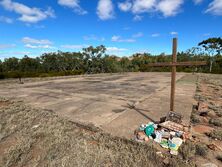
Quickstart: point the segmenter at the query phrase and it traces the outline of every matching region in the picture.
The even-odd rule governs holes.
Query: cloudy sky
[[[128,56],[136,52],[149,52],[155,54],[164,52],[171,53],[171,39],[176,36],[179,38],[179,50],[182,51],[196,45],[200,41],[209,37],[222,36],[222,0],[31,0],[0,0],[0,59],[11,57],[21,57],[26,54],[32,57],[38,56],[45,52],[51,52],[59,50],[64,51],[78,51],[90,45],[96,46],[102,44],[107,47],[108,53],[115,54],[122,56]]]

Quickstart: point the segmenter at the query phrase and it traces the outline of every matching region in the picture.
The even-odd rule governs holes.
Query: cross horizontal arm
[[[197,61],[193,62],[189,61],[187,62],[176,62],[174,63],[170,62],[156,63],[151,63],[147,64],[147,66],[152,67],[162,67],[166,66],[164,67],[171,66],[200,66],[207,65],[207,62],[205,61]]]

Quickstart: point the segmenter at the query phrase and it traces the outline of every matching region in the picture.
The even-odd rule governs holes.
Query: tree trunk
[[[210,74],[212,71],[212,66],[213,62],[214,61],[210,60]]]

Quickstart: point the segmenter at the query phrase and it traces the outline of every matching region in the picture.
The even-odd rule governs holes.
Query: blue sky
[[[0,59],[11,57],[22,57],[26,54],[31,57],[38,56],[45,52],[51,52],[59,50],[64,51],[79,51],[84,47],[91,45],[96,46],[102,44],[106,46],[108,53],[123,56],[129,56],[133,53],[138,52],[149,52],[153,54],[166,53],[171,53],[171,39],[176,36],[179,38],[179,51],[183,51],[197,45],[201,40],[211,37],[217,37],[222,35],[222,0],[31,0],[0,0]]]

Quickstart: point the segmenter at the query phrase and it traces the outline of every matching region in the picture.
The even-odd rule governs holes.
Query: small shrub
[[[222,154],[219,154],[216,158],[220,161],[222,162]]]
[[[222,140],[222,130],[214,130],[208,134],[209,137],[214,138],[220,140]]]
[[[184,160],[188,160],[195,155],[195,153],[196,149],[194,144],[190,141],[186,141],[179,149],[179,152],[182,156]]]
[[[222,119],[220,118],[214,118],[216,119],[211,119],[210,118],[209,123],[214,125],[215,126],[222,127]]]
[[[200,122],[200,121],[199,117],[195,114],[193,112],[191,115],[191,123],[195,123],[193,124],[198,123]]]
[[[216,110],[215,112],[218,117],[222,117],[222,110]]]
[[[207,155],[208,149],[205,145],[201,144],[198,144],[197,143],[196,148],[195,154],[201,156],[205,157]]]

